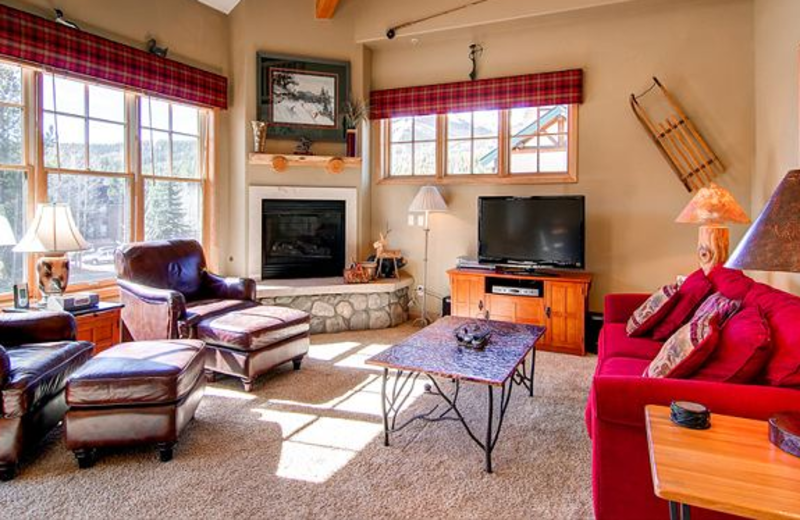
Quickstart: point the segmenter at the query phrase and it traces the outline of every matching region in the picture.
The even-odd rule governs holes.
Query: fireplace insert
[[[345,201],[265,199],[262,203],[262,279],[287,278],[305,278],[342,276],[345,263]]]

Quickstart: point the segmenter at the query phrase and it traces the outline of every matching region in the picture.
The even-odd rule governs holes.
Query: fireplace
[[[262,199],[261,204],[262,223],[261,228],[261,279],[290,278],[312,278],[341,276],[345,263],[345,249],[346,239],[345,218],[346,202],[341,200]]]

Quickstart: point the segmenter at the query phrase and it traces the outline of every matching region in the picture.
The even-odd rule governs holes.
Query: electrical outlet
[[[418,296],[422,296],[424,294],[425,290],[424,286],[422,285],[418,285],[416,288],[416,293]]]

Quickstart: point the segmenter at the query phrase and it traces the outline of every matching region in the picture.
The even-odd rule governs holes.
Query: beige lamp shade
[[[6,217],[0,214],[0,246],[11,246],[16,244],[16,238],[10,223]]]
[[[90,247],[78,229],[68,205],[61,203],[38,204],[34,219],[27,231],[15,248],[14,252],[37,253],[62,253],[85,250]]]
[[[677,223],[711,224],[720,225],[730,223],[736,223],[745,224],[751,222],[748,216],[729,191],[711,182],[709,186],[700,189],[676,219]]]
[[[726,265],[733,268],[775,272],[800,272],[800,169],[788,172],[755,222],[749,229]]]
[[[422,186],[409,207],[409,212],[444,212],[448,211],[447,205],[437,188],[433,186]]]

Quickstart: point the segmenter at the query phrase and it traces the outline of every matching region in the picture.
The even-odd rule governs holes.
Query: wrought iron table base
[[[499,389],[499,402],[495,404],[496,398],[495,385],[487,385],[488,403],[487,423],[483,441],[479,438],[467,422],[458,407],[458,400],[461,383],[459,379],[450,379],[455,389],[448,395],[433,375],[426,374],[432,386],[426,385],[427,393],[440,396],[445,402],[446,408],[437,414],[441,403],[423,413],[417,414],[404,420],[398,426],[397,421],[400,411],[410,396],[417,380],[422,373],[404,370],[396,370],[394,382],[389,389],[389,368],[384,368],[382,382],[382,410],[384,430],[384,445],[389,446],[390,433],[399,432],[414,421],[421,420],[426,422],[453,421],[460,421],[470,438],[484,451],[485,461],[484,469],[488,473],[493,473],[492,454],[499,437],[510,400],[512,390],[515,385],[522,386],[529,391],[529,396],[533,398],[533,383],[535,356],[535,349],[531,360],[530,375],[527,374],[527,364],[525,360],[517,367],[511,377],[502,383]],[[499,414],[495,425],[495,405],[499,405]]]
[[[669,501],[670,516],[670,520],[691,520],[691,514],[690,507],[686,504],[682,504],[673,501]]]

